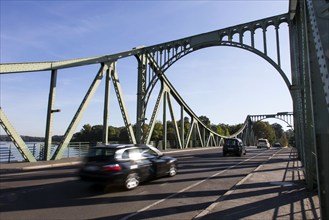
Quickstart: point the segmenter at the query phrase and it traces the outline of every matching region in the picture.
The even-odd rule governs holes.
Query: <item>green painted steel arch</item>
[[[284,81],[286,85],[291,96],[292,96],[291,89],[290,91],[291,85],[291,84],[289,80],[284,72],[278,64],[273,61],[270,57],[266,55],[262,52],[248,45],[230,41],[207,41],[209,42],[204,42],[193,46],[193,50],[189,50],[187,53],[185,50],[185,52],[172,57],[165,63],[160,67],[163,73],[170,67],[179,60],[189,54],[193,52],[197,51],[201,49],[217,46],[227,46],[239,48],[249,51],[259,56],[265,60],[276,69]]]

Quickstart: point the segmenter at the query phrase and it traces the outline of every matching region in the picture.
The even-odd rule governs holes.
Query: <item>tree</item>
[[[119,130],[120,128],[119,136],[119,140],[123,142],[127,142],[128,144],[129,140],[129,137],[128,132],[126,128],[127,127],[120,127]]]
[[[200,116],[199,118],[203,124],[205,124],[209,129],[210,127],[210,123],[211,125],[210,120],[208,117],[204,116]]]
[[[271,125],[275,132],[276,138],[278,140],[281,138],[284,132],[284,130],[283,130],[281,125],[277,123],[275,123]]]
[[[295,140],[294,131],[292,129],[288,129],[290,130],[285,131],[285,134],[288,140],[288,144],[292,146],[295,146]]]
[[[162,140],[162,136],[163,128],[162,123],[159,121],[157,121],[154,126],[152,135],[151,140],[155,141],[159,141]]]
[[[242,124],[238,124],[236,125],[232,125],[228,127],[230,135],[231,134],[233,134],[237,132],[238,130],[239,132],[239,129],[244,125]]]
[[[279,142],[281,145],[282,146],[288,146],[289,143],[285,133],[283,133],[283,134],[279,140]]]
[[[230,135],[229,128],[231,126],[224,124],[218,124],[217,127],[217,133],[221,135],[228,136]]]
[[[118,128],[111,126],[109,126],[108,129],[108,133],[109,137],[108,137],[110,141],[118,141],[119,139],[120,130]]]
[[[259,122],[254,123],[253,128],[255,136],[259,139],[259,138],[263,138],[268,139],[268,141],[272,144],[273,144],[276,138],[274,129],[273,129],[271,125],[267,122],[257,121]]]

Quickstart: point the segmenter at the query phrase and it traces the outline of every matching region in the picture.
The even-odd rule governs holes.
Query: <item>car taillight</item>
[[[121,169],[120,165],[118,164],[112,164],[110,165],[106,165],[102,167],[102,170],[105,171],[120,171]]]

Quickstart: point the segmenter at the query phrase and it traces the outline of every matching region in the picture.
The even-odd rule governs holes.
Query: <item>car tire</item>
[[[130,173],[132,174],[129,174],[126,178],[124,185],[127,190],[131,190],[136,188],[139,184],[140,183],[140,179],[138,175],[139,174],[134,173]]]
[[[171,178],[172,177],[176,175],[177,173],[177,168],[175,164],[172,164],[170,167],[168,174]]]

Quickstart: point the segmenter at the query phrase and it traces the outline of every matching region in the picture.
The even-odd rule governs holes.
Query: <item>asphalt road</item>
[[[169,155],[179,158],[178,173],[175,177],[167,177],[144,183],[134,190],[130,191],[125,191],[119,188],[108,188],[104,190],[100,188],[94,187],[90,184],[79,180],[76,175],[77,170],[79,165],[46,169],[1,174],[0,181],[0,219],[77,219],[145,219],[149,218],[156,219],[192,219],[213,203],[221,196],[231,189],[258,166],[269,159],[278,149],[267,150],[254,147],[247,147],[247,155],[240,157],[231,156],[227,157],[222,157],[222,149],[218,147],[192,151],[173,152]]]

